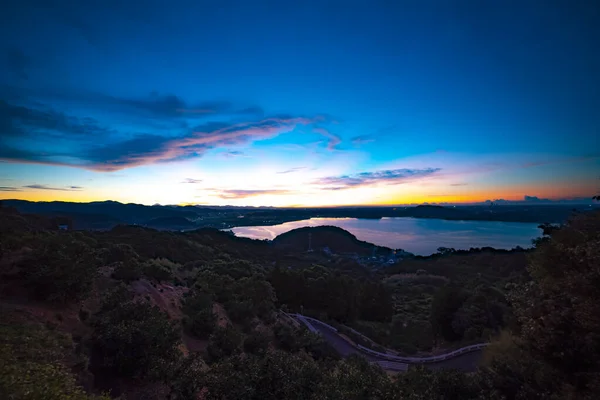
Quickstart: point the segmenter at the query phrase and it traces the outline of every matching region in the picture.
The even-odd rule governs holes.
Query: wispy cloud
[[[356,146],[357,146],[373,142],[375,141],[375,137],[372,135],[358,135],[360,136],[355,136],[351,138],[351,142]]]
[[[453,183],[449,185],[452,186],[457,187],[460,186],[466,186],[469,184],[467,183]]]
[[[287,174],[296,172],[307,169],[307,167],[296,167],[281,171],[276,172],[278,173],[276,174]]]
[[[222,156],[226,158],[246,157],[247,157],[244,152],[240,151],[228,151],[223,153],[222,152]]]
[[[264,117],[264,110],[258,106],[238,106],[226,101],[214,101],[191,103],[176,95],[153,93],[149,96],[138,98],[124,98],[99,94],[44,91],[37,92],[11,87],[0,94],[0,161],[77,167],[97,171],[109,172],[149,164],[174,162],[202,156],[210,149],[246,145],[255,141],[268,139],[294,130],[299,126],[305,126],[307,131],[318,133],[327,139],[327,148],[334,149],[342,140],[322,126],[331,122],[328,116],[276,115]],[[71,115],[63,109],[64,104],[78,104],[77,109],[69,108]],[[233,157],[244,155],[239,151],[230,151],[224,154]],[[121,123],[124,115],[130,125],[126,127]]]
[[[503,199],[487,200],[482,203],[477,204],[489,204],[493,203],[497,205],[507,205],[530,204],[590,204],[594,203],[591,196],[589,197],[579,197],[556,199],[541,198],[537,196],[525,195],[522,200],[507,200]]]
[[[222,190],[217,196],[223,199],[242,199],[252,197],[267,195],[277,195],[288,194],[292,193],[288,190]]]
[[[325,186],[324,189],[333,190],[340,190],[344,188],[380,184],[399,184],[408,182],[427,177],[437,173],[442,170],[439,168],[428,168],[424,169],[405,169],[385,170],[357,173],[358,174],[336,176],[326,177],[318,179],[315,183],[319,185]]]
[[[189,184],[197,184],[202,182],[204,180],[199,179],[187,178],[180,183]]]
[[[90,133],[107,133],[107,129],[101,127],[92,119],[79,120],[59,113],[9,105],[3,101],[0,105],[0,127],[7,127],[1,131],[4,136],[6,131],[14,138],[19,138],[26,133],[41,140],[48,140],[44,135],[49,130],[60,131],[62,135],[85,135],[89,142],[75,154],[65,151],[52,153],[47,151],[42,152],[32,149],[15,147],[7,143],[0,147],[0,159],[5,161],[70,166],[105,172],[118,170],[143,165],[179,161],[201,156],[210,149],[250,143],[254,141],[267,139],[293,130],[300,125],[311,125],[323,120],[319,117],[276,116],[255,121],[230,123],[224,122],[211,122],[199,125],[175,137],[158,134],[141,134],[119,141],[114,141],[103,144],[90,140]],[[323,129],[317,131],[329,139],[329,149],[334,147],[340,140]]]
[[[7,186],[0,186],[0,192],[17,192],[21,191],[21,189],[17,187]]]
[[[51,187],[44,185],[37,184],[34,184],[30,185],[26,185],[22,187],[24,188],[41,190],[62,191],[79,191],[83,189],[83,188],[78,186],[56,187]]]
[[[323,136],[328,139],[327,148],[329,150],[335,150],[337,147],[341,142],[341,138],[337,135],[332,133],[326,129],[322,127],[315,127],[313,130],[314,132],[319,134]]]

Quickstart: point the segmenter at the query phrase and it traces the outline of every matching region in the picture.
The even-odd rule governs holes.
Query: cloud
[[[296,167],[277,172],[277,174],[285,174],[297,172],[303,170],[304,170],[308,167]]]
[[[319,134],[327,138],[328,139],[327,148],[329,150],[335,150],[337,147],[341,142],[341,138],[337,135],[334,134],[330,132],[326,129],[322,127],[315,127],[313,130],[314,132]]]
[[[180,137],[172,138],[156,135],[141,135],[126,141],[93,149],[82,155],[87,162],[85,167],[99,171],[112,171],[141,165],[179,161],[200,156],[210,149],[227,146],[237,145],[254,141],[267,139],[292,130],[298,125],[312,124],[312,120],[300,117],[293,117],[279,118],[275,117],[264,119],[260,121],[234,124],[222,123],[209,123],[196,127],[192,132]]]
[[[594,202],[591,195],[588,197],[580,197],[557,199],[539,198],[541,197],[535,196],[525,195],[522,200],[507,200],[503,199],[487,200],[484,202],[477,204],[491,205],[492,203],[496,205],[528,205],[526,204],[535,205],[540,205],[544,204],[548,205],[552,205],[587,204],[593,204]]]
[[[93,118],[76,118],[50,110],[44,110],[12,105],[0,100],[0,129],[4,138],[20,139],[25,135],[47,141],[47,133],[52,132],[61,138],[72,141],[82,137],[87,140],[77,152],[44,150],[43,152],[28,148],[19,147],[0,142],[0,161],[21,162],[78,167],[98,171],[114,171],[142,165],[178,161],[200,156],[210,149],[248,143],[273,137],[293,130],[299,125],[313,125],[323,119],[319,117],[276,116],[248,122],[208,122],[187,130],[175,136],[166,136],[150,133],[131,135],[127,138],[110,142],[104,137],[105,143],[89,137],[113,132],[102,127]],[[178,100],[168,100],[147,108],[157,112],[167,104],[176,105]],[[331,135],[326,134],[330,139],[330,145],[334,146],[335,142]]]
[[[81,118],[73,117],[49,108],[45,108],[38,109],[30,107],[10,104],[0,99],[0,138],[5,137],[16,137],[21,138],[25,136],[50,135],[60,137],[70,136],[91,135],[95,136],[107,134],[112,131],[101,126],[95,119],[88,117]]]
[[[241,199],[265,195],[279,195],[292,193],[288,190],[221,190],[218,196],[223,199]]]
[[[21,189],[16,187],[6,186],[0,186],[0,192],[17,192],[21,191]]]
[[[323,188],[330,190],[340,190],[344,188],[378,184],[382,183],[389,184],[397,184],[409,182],[417,179],[426,177],[435,174],[441,170],[440,168],[428,168],[424,169],[406,169],[384,170],[368,172],[364,172],[356,174],[320,178],[315,183],[319,185],[332,186]]]
[[[194,103],[187,102],[177,95],[171,94],[160,94],[156,92],[152,92],[147,96],[136,98],[128,98],[111,96],[95,95],[91,95],[90,101],[104,104],[104,106],[115,108],[126,114],[135,113],[142,117],[164,118],[183,119],[183,118],[190,119],[206,118],[220,116],[255,116],[262,117],[265,111],[260,107],[255,105],[238,108],[231,102],[227,101],[209,101]]]
[[[34,185],[29,185],[23,186],[23,188],[34,189],[42,190],[63,191],[78,191],[84,188],[78,186],[56,187],[51,187],[44,185],[36,184],[32,184]]]
[[[222,155],[227,158],[244,157],[246,157],[245,156],[244,152],[240,151],[229,151],[222,153]]]
[[[197,184],[202,182],[204,180],[199,179],[187,178],[185,180],[180,183],[191,184]]]
[[[450,186],[456,186],[454,187],[462,186],[466,186],[469,184],[467,183],[452,183],[454,184],[450,184]]]
[[[375,138],[371,135],[358,135],[360,136],[355,136],[351,138],[351,142],[356,146],[369,143],[375,141]]]

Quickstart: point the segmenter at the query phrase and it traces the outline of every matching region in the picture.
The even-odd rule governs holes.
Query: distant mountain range
[[[66,218],[72,229],[82,229],[105,230],[121,224],[139,225],[164,230],[189,230],[205,227],[210,227],[222,229],[238,226],[271,225],[317,217],[328,218],[342,217],[375,219],[389,217],[431,218],[453,220],[506,221],[508,222],[557,223],[563,222],[574,212],[583,212],[598,206],[574,205],[510,205],[488,206],[450,206],[424,205],[413,207],[350,207],[328,208],[262,208],[191,206],[149,206],[137,204],[125,204],[113,201],[108,201],[85,203],[57,202],[32,202],[21,200],[2,200],[3,207],[12,207],[24,213]]]

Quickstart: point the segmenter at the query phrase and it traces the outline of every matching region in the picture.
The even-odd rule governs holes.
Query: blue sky
[[[368,1],[142,1],[6,1],[0,25],[0,197],[39,200],[114,200],[142,203],[277,205],[398,204],[428,202],[467,202],[501,198],[515,200],[530,196],[555,199],[592,196],[597,191],[600,172],[600,96],[599,7],[592,2]]]

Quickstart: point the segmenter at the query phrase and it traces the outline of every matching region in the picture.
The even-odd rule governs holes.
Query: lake
[[[307,220],[294,221],[272,226],[252,226],[236,227],[231,229],[237,236],[258,239],[273,239],[278,235],[299,227],[331,225],[342,228],[352,233],[360,240],[395,249],[401,249],[419,255],[429,255],[436,252],[438,247],[444,247],[467,250],[472,247],[491,247],[499,249],[509,249],[519,246],[524,248],[531,247],[531,240],[542,235],[536,223],[499,222],[493,221],[456,221],[436,219],[402,218],[363,219],[347,218],[312,218]]]

